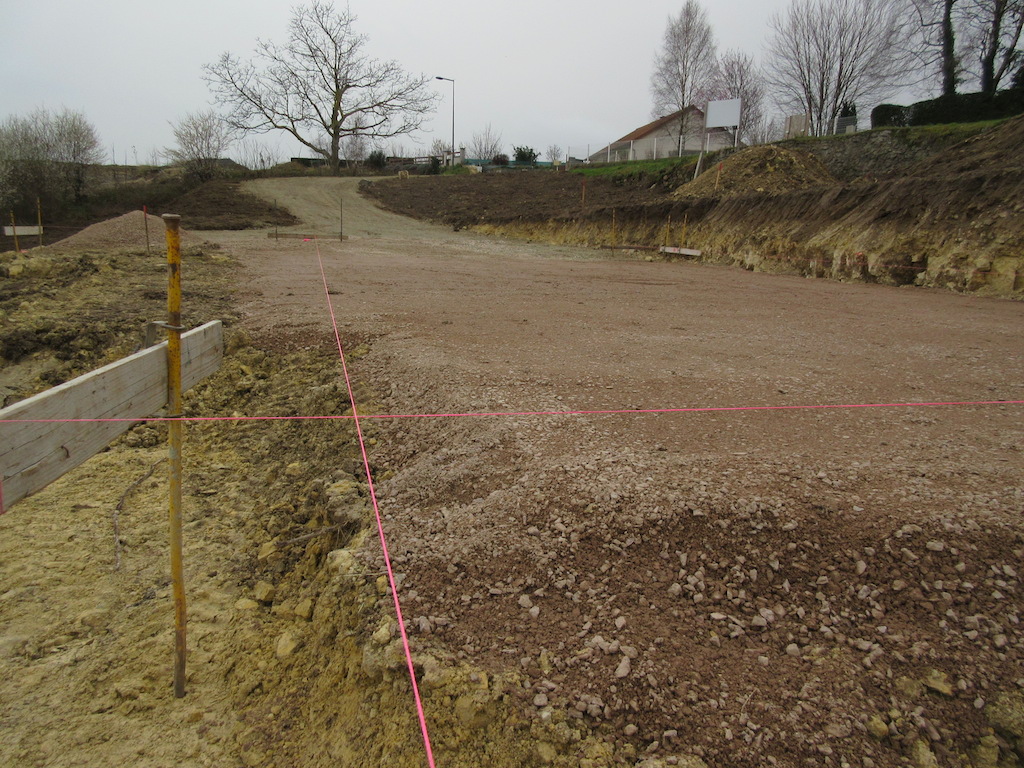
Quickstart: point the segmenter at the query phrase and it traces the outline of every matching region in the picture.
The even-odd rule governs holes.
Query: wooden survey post
[[[166,213],[163,217],[165,223],[168,265],[168,345],[167,349],[168,381],[169,451],[169,481],[170,489],[169,512],[171,571],[175,621],[174,695],[179,699],[185,696],[186,632],[186,609],[184,587],[182,541],[182,421],[181,350],[181,287],[180,216]]]

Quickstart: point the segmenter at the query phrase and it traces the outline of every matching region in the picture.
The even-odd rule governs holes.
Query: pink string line
[[[382,521],[361,425],[353,389],[333,307],[331,303],[330,294],[318,241],[314,239],[318,262],[334,334],[352,409],[352,419],[355,425],[377,525],[398,624],[400,632],[427,758],[430,768],[435,768],[435,764],[423,705],[416,679],[411,649],[398,595],[398,591]]]
[[[552,417],[567,416],[736,412],[755,411],[778,411],[868,409],[918,407],[982,406],[1001,405],[1024,405],[1024,400],[988,400],[984,401],[934,401],[882,403],[731,406],[624,409],[527,411],[457,412],[358,415],[360,420],[378,420],[434,418]],[[41,423],[95,423],[124,422],[131,423],[176,421],[183,422],[307,421],[320,420],[355,420],[355,415],[312,415],[308,416],[239,416],[183,417],[176,419],[161,417],[81,418],[73,419],[0,419],[0,424]]]

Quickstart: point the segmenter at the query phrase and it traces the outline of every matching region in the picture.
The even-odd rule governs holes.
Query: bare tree
[[[473,134],[469,149],[470,156],[474,159],[490,162],[495,156],[501,152],[502,142],[502,138],[501,134],[494,131],[489,122],[482,131]]]
[[[798,110],[809,115],[811,135],[823,135],[831,131],[843,104],[882,98],[893,90],[906,75],[904,58],[899,55],[900,10],[896,0],[793,0],[785,15],[773,14],[770,21],[772,31],[768,49],[767,76],[781,107],[790,111]]]
[[[562,150],[560,146],[556,144],[551,144],[546,151],[546,156],[551,163],[557,164],[561,161],[562,155]]]
[[[980,90],[987,94],[994,94],[1002,82],[1009,79],[1024,56],[1019,47],[1024,29],[1024,0],[963,0],[961,7],[966,28],[967,43],[977,68]]]
[[[899,37],[900,48],[918,67],[919,75],[910,82],[921,86],[931,82],[935,74],[939,74],[941,95],[948,96],[955,93],[964,73],[961,34],[963,27],[961,9],[963,5],[962,0],[905,0],[903,7],[903,32]]]
[[[451,151],[451,144],[443,139],[435,138],[432,142],[429,153],[429,156],[443,158]]]
[[[5,210],[15,209],[22,215],[34,213],[38,199],[45,210],[52,211],[83,198],[90,180],[89,170],[102,161],[99,140],[94,128],[81,113],[66,109],[54,114],[41,107],[25,117],[11,116],[0,125],[0,205]]]
[[[764,106],[766,87],[763,75],[755,63],[753,57],[736,50],[730,50],[721,56],[718,66],[717,97],[727,99],[740,99],[742,103],[739,130],[740,139],[749,144],[757,143],[765,116]]]
[[[366,160],[370,150],[369,142],[366,136],[360,133],[354,133],[347,136],[344,143],[344,155],[347,162],[351,164],[360,165]]]
[[[680,138],[686,132],[686,108],[693,105],[704,107],[715,86],[717,60],[716,43],[706,12],[697,0],[686,0],[678,16],[669,18],[664,35],[662,50],[656,55],[651,82],[654,116],[680,112]]]
[[[98,136],[95,129],[81,113],[66,108],[55,114],[49,122],[51,157],[57,165],[66,190],[76,202],[82,200],[87,184],[87,175],[92,167],[100,163],[103,157]]]
[[[177,123],[172,125],[173,134],[177,143],[176,147],[166,149],[173,162],[180,164],[188,175],[200,181],[206,181],[219,174],[220,160],[234,139],[234,129],[212,110],[187,114]]]
[[[217,62],[204,66],[206,80],[220,101],[230,110],[228,120],[237,129],[256,132],[284,131],[327,161],[334,172],[339,169],[344,137],[359,133],[370,139],[384,139],[417,131],[434,105],[436,96],[426,89],[429,77],[408,75],[396,62],[372,59],[363,51],[367,38],[354,32],[355,17],[347,8],[340,13],[327,3],[315,0],[310,5],[294,8],[289,27],[289,40],[282,46],[269,41],[259,41],[253,62],[245,62],[226,52]]]
[[[283,161],[278,147],[272,147],[265,143],[250,138],[239,141],[235,148],[236,156],[240,164],[253,171],[264,172]]]

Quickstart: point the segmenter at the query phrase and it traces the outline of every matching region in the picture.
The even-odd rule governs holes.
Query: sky
[[[683,0],[434,0],[431,4],[409,0],[350,0],[356,31],[369,37],[366,50],[374,58],[396,60],[407,72],[455,79],[455,140],[461,147],[489,123],[510,155],[513,145],[527,145],[543,154],[554,144],[580,157],[652,120],[649,78],[669,15],[679,13]],[[3,21],[0,70],[6,74],[0,98],[0,118],[27,114],[37,107],[80,110],[95,127],[108,155],[116,155],[117,163],[150,163],[174,143],[171,124],[185,115],[215,107],[201,69],[226,51],[249,59],[258,38],[284,43],[293,4],[272,0],[177,0],[173,5],[120,0],[86,3],[67,0],[0,1]],[[760,59],[771,12],[784,10],[789,0],[732,0],[704,3],[721,51],[737,48]],[[436,137],[450,142],[452,127],[452,83],[433,80],[430,85],[438,95],[437,111],[418,134],[396,140],[411,154],[424,153]],[[256,137],[278,156],[310,155],[283,133]]]

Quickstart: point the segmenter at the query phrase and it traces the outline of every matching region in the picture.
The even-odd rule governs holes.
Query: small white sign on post
[[[36,225],[18,225],[16,226],[4,226],[4,234],[9,237],[16,236],[42,235],[42,228]]]

